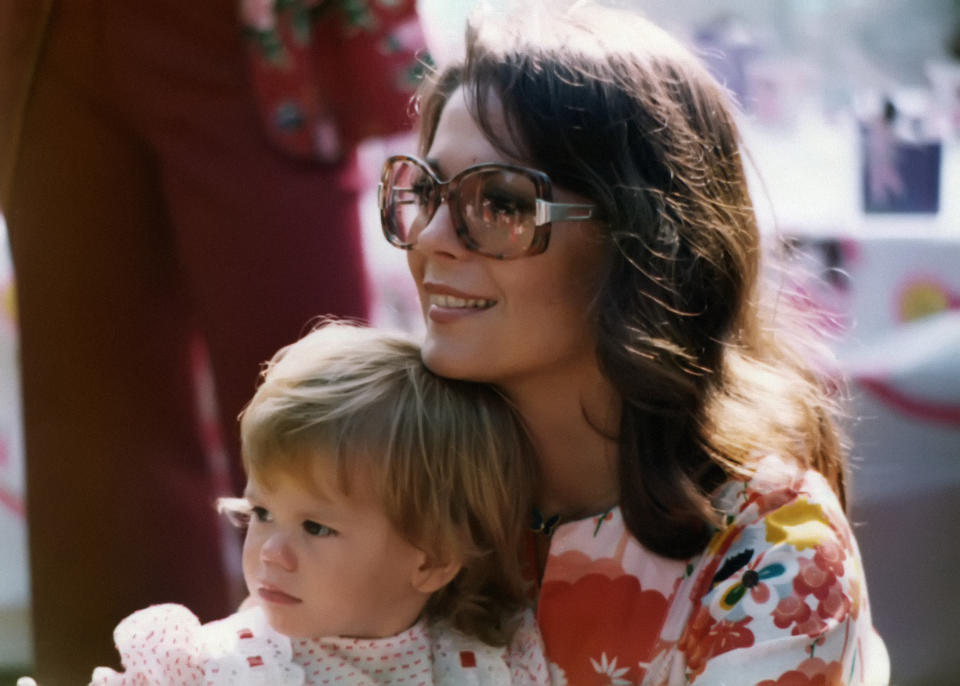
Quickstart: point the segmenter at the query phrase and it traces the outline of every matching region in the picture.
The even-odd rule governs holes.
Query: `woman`
[[[379,195],[387,240],[406,250],[425,316],[424,360],[440,375],[498,384],[517,403],[539,451],[542,482],[534,515],[538,615],[557,684],[885,684],[889,668],[886,651],[873,629],[858,550],[844,513],[844,458],[832,395],[808,364],[813,348],[795,343],[761,298],[760,239],[739,153],[739,137],[726,94],[678,42],[636,15],[578,4],[559,17],[534,8],[505,22],[481,21],[468,29],[466,61],[439,70],[421,93],[420,157],[395,156],[386,163]]]

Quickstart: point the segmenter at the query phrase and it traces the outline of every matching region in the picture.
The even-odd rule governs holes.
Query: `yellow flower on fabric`
[[[788,543],[798,550],[814,547],[826,539],[833,538],[833,533],[829,521],[821,506],[810,502],[805,497],[800,497],[794,502],[778,509],[765,517],[766,529],[766,540],[773,544]]]

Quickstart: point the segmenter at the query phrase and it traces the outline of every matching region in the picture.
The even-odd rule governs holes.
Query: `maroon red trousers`
[[[367,305],[356,203],[358,186],[352,161],[332,165],[295,161],[271,149],[259,124],[233,0],[62,0],[54,5],[25,114],[6,215],[16,275],[20,323],[34,629],[39,683],[86,684],[93,666],[116,663],[110,631],[124,615],[152,603],[174,601],[189,605],[205,622],[234,609],[212,503],[216,494],[195,412],[189,346],[200,335],[208,347],[219,400],[221,432],[229,438],[233,487],[241,486],[236,450],[237,414],[254,390],[260,362],[305,331],[311,318],[328,313],[364,318]]]

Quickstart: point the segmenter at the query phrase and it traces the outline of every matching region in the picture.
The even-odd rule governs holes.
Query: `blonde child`
[[[221,500],[221,508],[246,527],[242,569],[254,606],[204,626],[182,605],[158,605],[136,613],[118,625],[114,637],[126,672],[96,668],[92,683],[101,686],[128,684],[465,684],[548,683],[540,639],[529,611],[518,555],[528,517],[533,470],[529,443],[510,405],[492,387],[438,378],[422,365],[419,348],[403,337],[331,321],[276,354],[264,370],[262,382],[241,417],[243,457],[248,483],[243,498]]]

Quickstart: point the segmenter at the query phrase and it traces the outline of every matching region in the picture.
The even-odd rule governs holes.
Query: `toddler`
[[[183,605],[157,605],[131,615],[118,626],[114,635],[125,672],[98,667],[91,682],[99,686],[162,684],[545,684],[549,682],[519,563],[533,477],[531,446],[510,405],[493,387],[438,378],[423,366],[417,346],[401,336],[330,321],[276,354],[263,371],[261,384],[240,417],[243,457],[248,483],[243,497],[220,500],[220,508],[246,528],[242,567],[253,606],[204,626]]]

